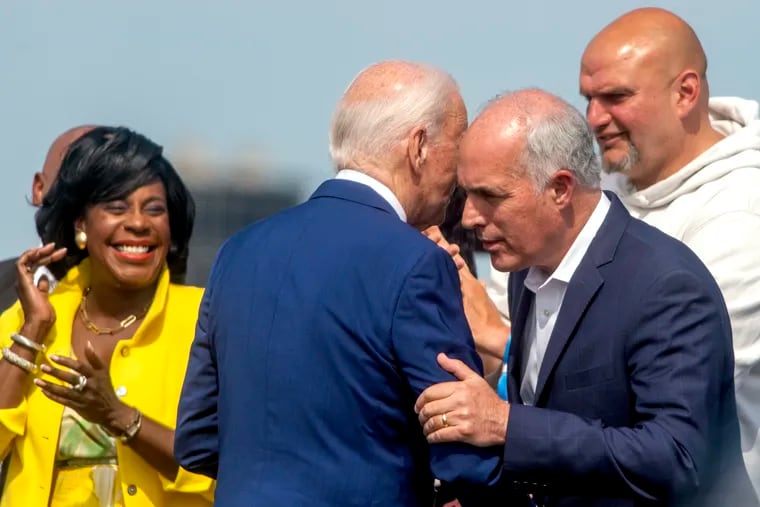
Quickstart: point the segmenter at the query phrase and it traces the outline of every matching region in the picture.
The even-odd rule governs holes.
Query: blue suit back
[[[488,482],[499,472],[499,449],[477,449],[459,444],[426,445],[413,405],[417,396],[431,384],[454,379],[436,364],[436,354],[446,351],[478,371],[482,370],[463,312],[456,267],[444,251],[398,218],[389,205],[366,185],[332,179],[321,186],[308,202],[251,226],[228,241],[217,258],[204,299],[182,399],[177,430],[177,456],[186,468],[204,471],[201,462],[218,459],[217,505],[315,506],[430,505],[433,475],[449,481]],[[217,435],[201,445],[192,441],[205,435],[201,412],[215,409]],[[216,379],[207,374],[211,361]]]

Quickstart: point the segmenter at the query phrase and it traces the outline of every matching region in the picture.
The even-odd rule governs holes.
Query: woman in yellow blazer
[[[170,283],[184,275],[194,214],[194,202],[176,172],[161,154],[161,148],[140,135],[123,128],[98,127],[80,138],[69,148],[57,179],[36,216],[38,231],[47,244],[23,253],[17,263],[19,301],[0,317],[0,386],[0,457],[11,455],[0,507],[31,506],[67,507],[72,506],[207,506],[213,501],[213,481],[178,468],[173,456],[173,427],[202,290]],[[62,279],[51,296],[44,281],[35,287],[32,274],[39,266],[47,266]]]

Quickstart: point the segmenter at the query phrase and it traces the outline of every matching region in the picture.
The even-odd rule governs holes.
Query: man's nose
[[[608,124],[612,120],[607,110],[599,100],[595,98],[591,98],[588,103],[586,111],[586,117],[588,122],[592,129],[596,130]]]

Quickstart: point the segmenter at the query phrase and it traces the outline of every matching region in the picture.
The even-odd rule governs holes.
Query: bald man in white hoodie
[[[582,57],[579,89],[588,102],[587,117],[597,139],[610,187],[618,193],[631,214],[686,243],[708,267],[722,290],[731,318],[735,358],[735,387],[744,458],[756,492],[760,495],[760,124],[757,102],[738,98],[709,98],[705,53],[694,31],[685,21],[664,9],[648,8],[631,11],[612,22],[591,40]],[[463,290],[469,318],[485,365],[492,364],[503,351],[508,333],[506,309],[506,274],[492,270],[487,299],[483,290],[463,275]],[[506,324],[493,317],[498,308]],[[646,259],[642,259],[641,269],[646,269]]]

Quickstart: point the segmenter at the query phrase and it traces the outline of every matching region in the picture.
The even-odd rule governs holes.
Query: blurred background
[[[679,0],[646,2],[597,0],[509,2],[493,0],[384,0],[380,1],[346,0],[297,1],[107,0],[1,0],[0,5],[0,211],[3,223],[0,258],[11,257],[36,244],[32,207],[28,203],[33,173],[40,168],[51,140],[66,128],[83,123],[125,125],[160,143],[193,192],[199,208],[192,247],[189,282],[204,285],[208,266],[222,240],[245,224],[303,200],[332,172],[327,151],[327,129],[333,106],[352,77],[365,66],[381,59],[398,58],[429,62],[449,70],[459,82],[472,118],[489,98],[501,91],[529,86],[545,87],[584,109],[577,83],[580,55],[591,36],[619,14],[636,7],[658,4],[682,16],[694,27],[707,51],[712,94],[760,98],[759,38],[760,0]]]

